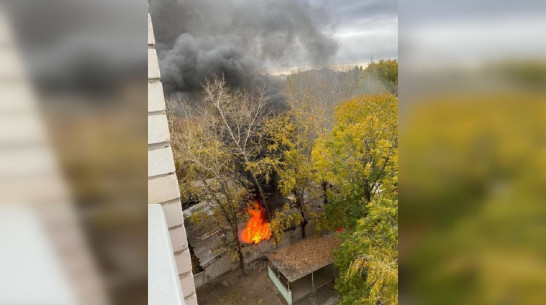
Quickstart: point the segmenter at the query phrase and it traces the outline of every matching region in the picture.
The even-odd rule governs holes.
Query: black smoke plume
[[[214,74],[223,75],[231,87],[243,87],[250,86],[256,82],[265,82],[272,99],[282,99],[273,81],[265,72],[268,67],[276,66],[313,65],[326,65],[331,57],[337,52],[338,46],[334,40],[323,33],[320,28],[326,26],[327,19],[324,13],[311,7],[307,1],[281,0],[150,0],[150,12],[152,17],[163,82],[167,93],[190,93],[199,89],[203,81]]]

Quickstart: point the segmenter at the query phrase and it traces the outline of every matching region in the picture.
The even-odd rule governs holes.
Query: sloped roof
[[[330,235],[321,237],[309,237],[301,240],[287,247],[279,249],[268,254],[267,257],[276,268],[291,282],[295,281],[332,263],[334,259],[332,251],[338,248],[342,240],[336,236]]]

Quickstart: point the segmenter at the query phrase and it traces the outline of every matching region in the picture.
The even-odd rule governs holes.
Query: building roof
[[[279,249],[268,254],[267,257],[276,268],[291,282],[293,282],[332,263],[334,259],[332,251],[340,246],[341,240],[336,236],[329,235],[321,237],[309,237],[301,240],[287,247]]]

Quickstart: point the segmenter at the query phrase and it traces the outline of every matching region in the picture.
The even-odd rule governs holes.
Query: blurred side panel
[[[0,164],[0,243],[2,247],[0,254],[0,284],[3,288],[0,297],[0,304],[107,304],[106,297],[96,266],[84,237],[74,209],[45,133],[42,119],[38,110],[38,101],[24,70],[19,50],[15,42],[5,13],[2,9],[0,13],[0,65],[5,68],[0,73]]]
[[[546,4],[542,1],[459,1],[399,0],[400,46],[400,225],[400,304],[544,304],[546,300],[546,221],[546,119],[546,45],[543,37],[546,30]]]
[[[0,270],[0,304],[145,304],[147,299],[147,181],[147,93],[147,36],[147,1],[117,0],[112,1],[56,0],[3,1],[0,5],[0,159]]]

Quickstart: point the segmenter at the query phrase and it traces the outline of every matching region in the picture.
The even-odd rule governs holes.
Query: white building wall
[[[197,305],[190,255],[184,222],[177,179],[175,173],[175,169],[166,115],[166,107],[160,77],[159,65],[156,51],[151,18],[148,13],[148,204],[162,204],[169,232],[180,281],[186,305]]]

